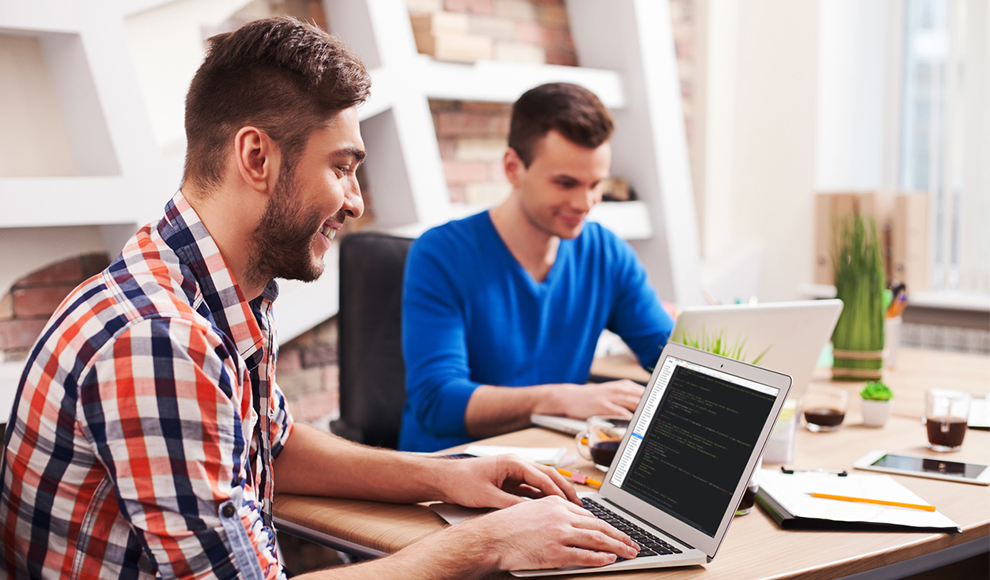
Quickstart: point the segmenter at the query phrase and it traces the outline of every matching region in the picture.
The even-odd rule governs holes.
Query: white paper
[[[566,448],[562,447],[554,448],[542,448],[499,446],[479,445],[471,444],[463,452],[463,453],[479,457],[487,457],[506,454],[515,454],[525,460],[551,466],[557,465],[566,453]]]
[[[778,470],[760,470],[758,479],[761,489],[794,516],[837,521],[881,523],[916,527],[955,528],[959,525],[937,511],[933,512],[916,509],[811,497],[809,493],[820,493],[924,505],[931,505],[888,475],[849,475],[842,477],[833,474],[815,473],[802,473],[786,474]]]

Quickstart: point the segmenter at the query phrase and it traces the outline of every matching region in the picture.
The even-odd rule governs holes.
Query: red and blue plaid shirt
[[[83,283],[64,300],[29,355],[7,431],[0,472],[0,576],[62,578],[220,577],[269,578],[281,576],[270,519],[272,486],[271,463],[291,433],[292,419],[274,379],[276,353],[271,312],[278,289],[273,280],[258,299],[246,302],[204,224],[180,192],[167,204],[164,219],[141,229],[107,270]]]

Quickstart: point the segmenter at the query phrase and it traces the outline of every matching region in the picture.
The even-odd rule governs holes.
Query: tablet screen
[[[988,467],[985,465],[964,463],[947,460],[887,454],[871,464],[874,466],[913,472],[950,475],[975,480]]]

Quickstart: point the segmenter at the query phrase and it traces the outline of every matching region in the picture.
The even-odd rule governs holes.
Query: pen
[[[781,472],[785,474],[804,473],[816,473],[833,474],[841,477],[845,477],[849,474],[844,470],[839,471],[837,470],[813,469],[788,469],[781,465]]]
[[[897,502],[883,500],[837,495],[809,492],[812,497],[842,501],[866,503],[915,509],[933,512],[936,511],[935,506],[916,504]]]
[[[579,472],[573,472],[558,467],[557,471],[566,477],[569,477],[572,481],[576,483],[588,485],[593,487],[600,488],[603,482],[593,479],[592,479]]]

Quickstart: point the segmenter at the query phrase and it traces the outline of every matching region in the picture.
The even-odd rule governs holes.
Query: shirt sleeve
[[[241,390],[248,372],[238,367],[217,335],[186,320],[157,318],[140,321],[117,337],[95,363],[88,377],[98,386],[80,399],[87,421],[87,434],[112,480],[121,512],[162,577],[207,578],[284,578],[276,557],[274,532],[263,525],[261,507],[245,462],[252,434],[243,432],[243,416],[251,411],[250,394]],[[292,420],[285,418],[282,423],[288,427]]]
[[[607,328],[621,337],[626,344],[631,348],[644,368],[650,368],[655,364],[673,329],[674,322],[663,307],[655,289],[649,283],[646,270],[629,244],[609,233],[605,233],[612,239],[610,261],[614,268],[613,278],[617,285]]]
[[[444,240],[433,231],[426,234],[412,245],[406,264],[402,313],[403,350],[407,374],[407,402],[423,431],[437,437],[467,437],[464,418],[468,401],[480,383],[471,380],[466,341],[466,323],[464,303],[460,296],[463,279],[471,275],[469,271],[461,271],[450,261],[456,253],[444,250]]]
[[[273,381],[273,387],[271,397],[272,416],[271,425],[271,434],[272,456],[273,461],[278,457],[291,434],[294,424],[294,419],[289,411],[286,399],[283,393],[277,383]]]

